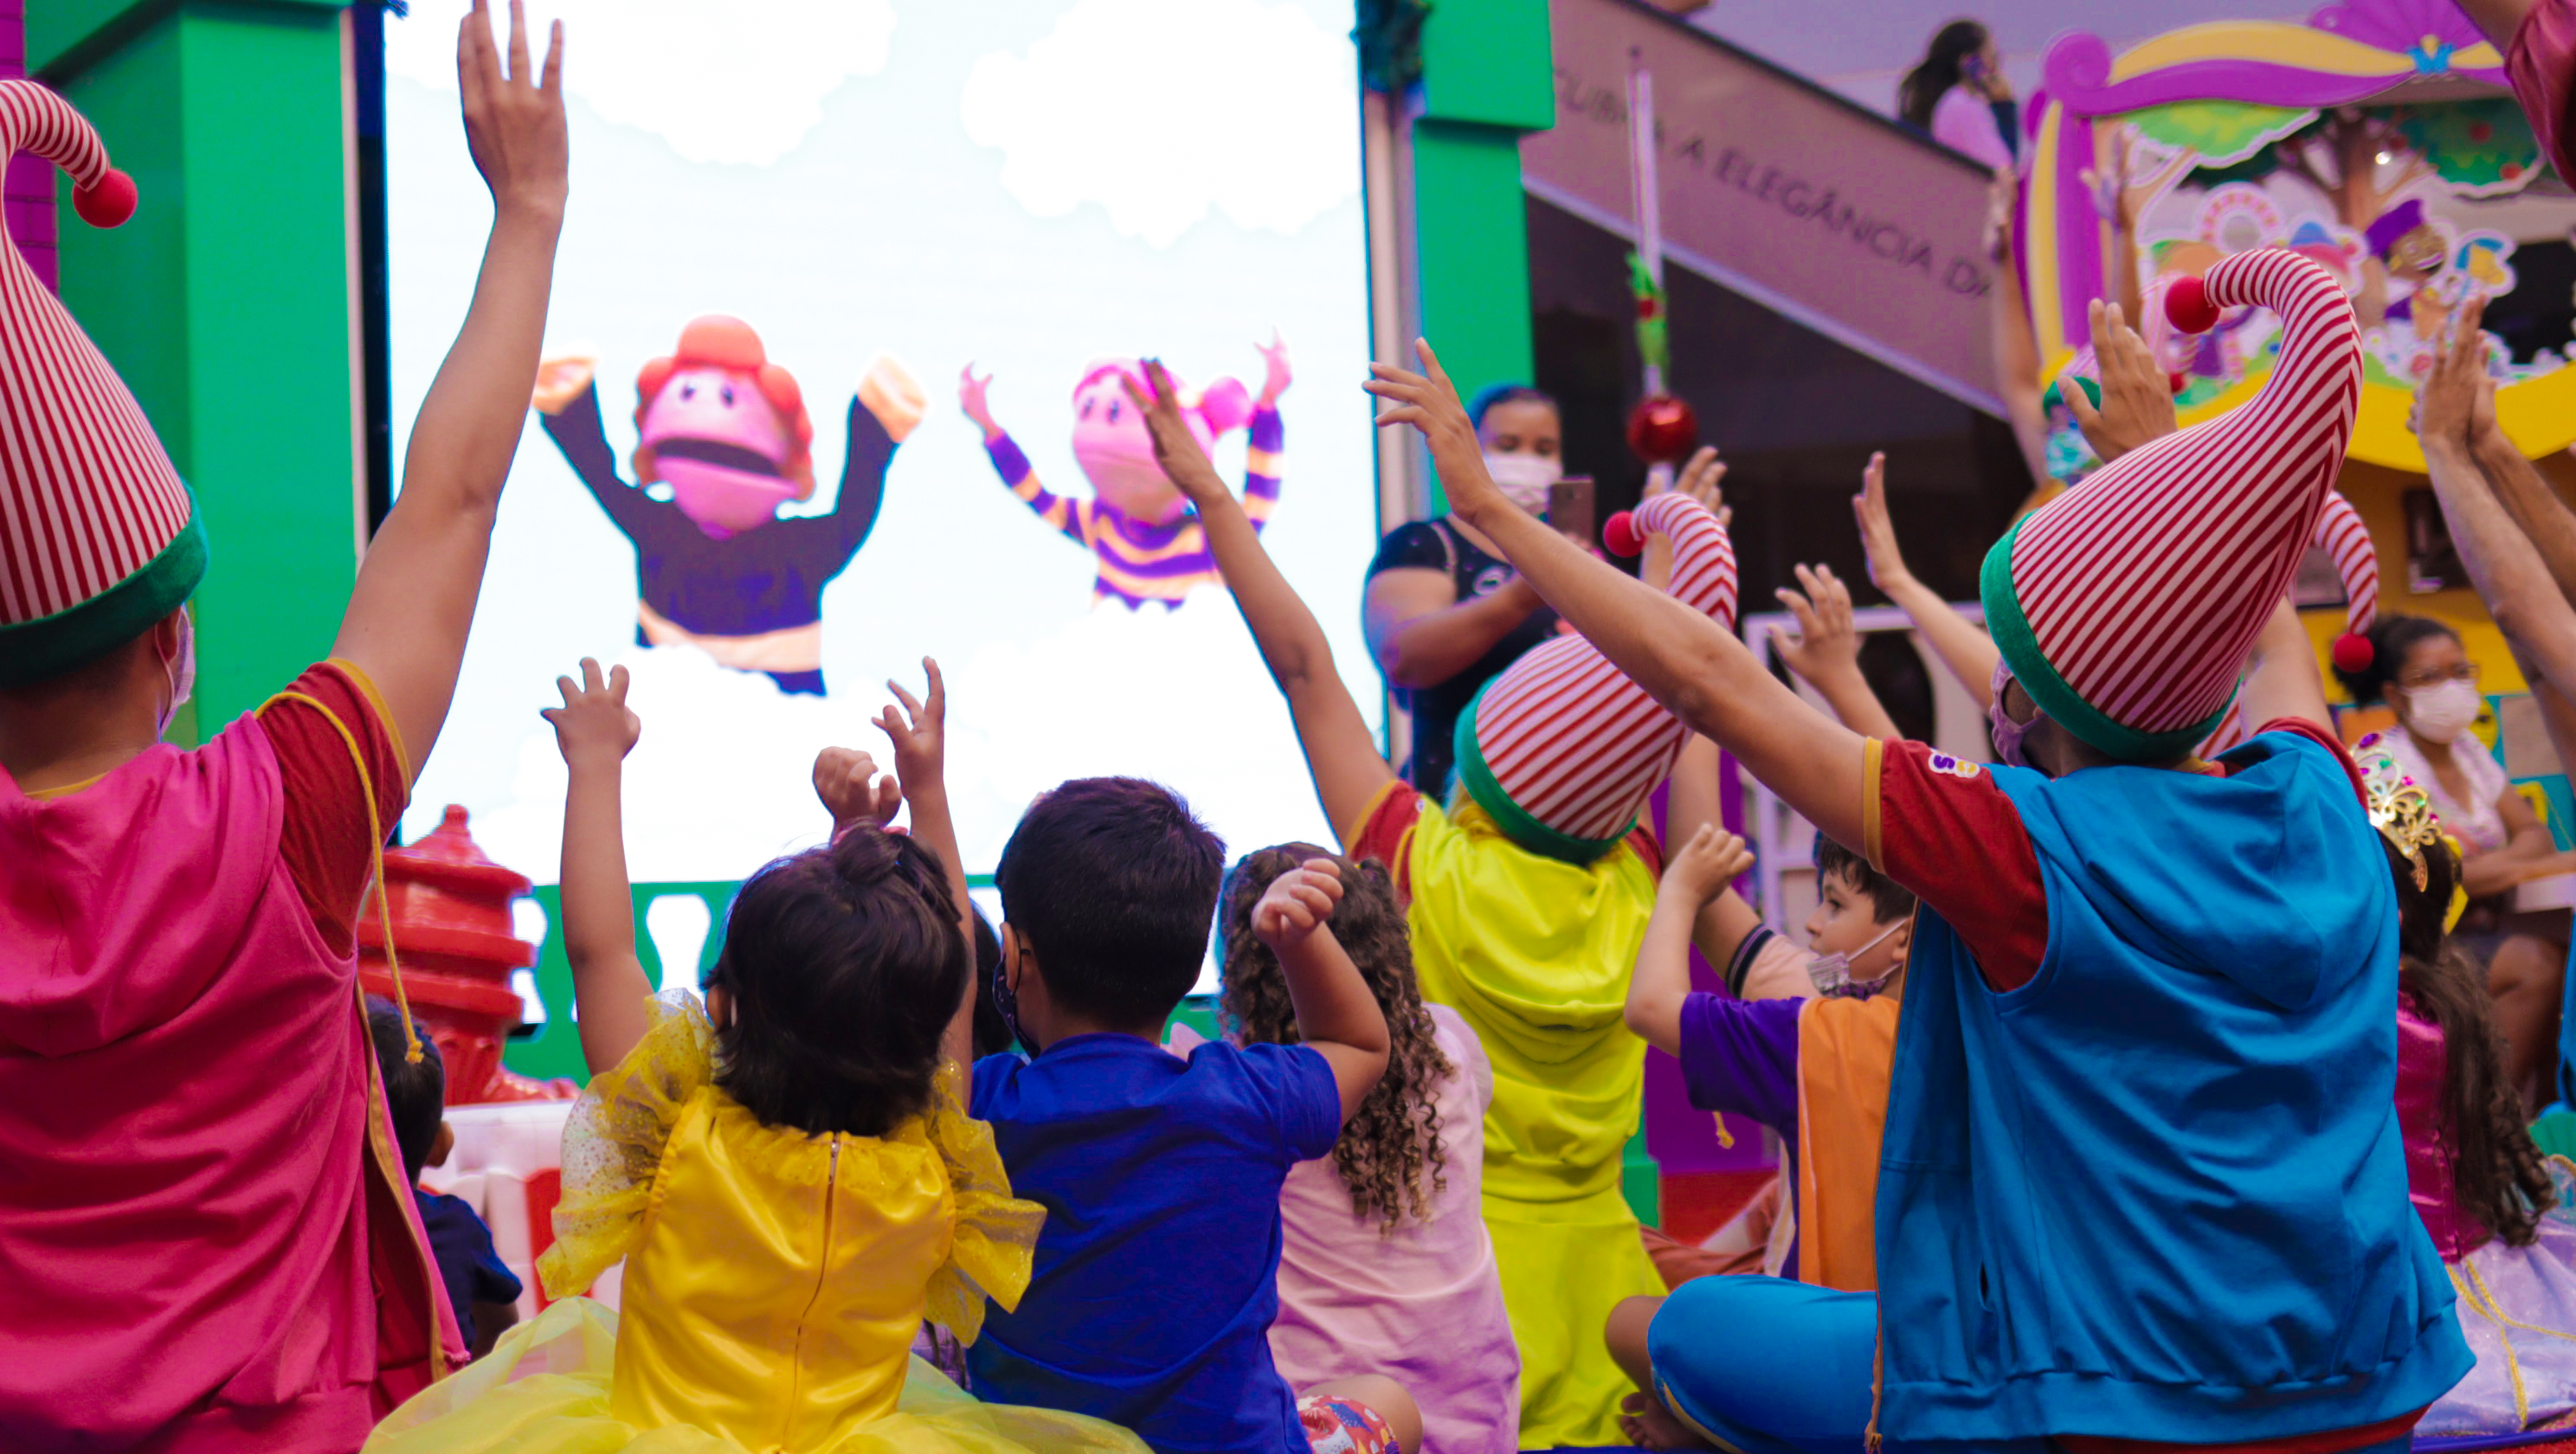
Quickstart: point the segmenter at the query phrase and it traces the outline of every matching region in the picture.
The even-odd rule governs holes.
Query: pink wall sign
[[[1665,257],[1965,402],[1999,414],[1984,300],[1994,274],[1980,247],[1987,183],[1976,165],[1871,113],[1630,0],[1551,0],[1558,119],[1553,129],[1528,135],[1521,144],[1524,182],[1531,194],[1622,236],[1634,238],[1625,82],[1632,47],[1652,73],[1657,119],[1661,214]],[[1722,345],[1724,340],[1674,338],[1675,353]]]

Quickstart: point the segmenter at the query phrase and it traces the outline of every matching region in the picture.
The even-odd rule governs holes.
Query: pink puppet
[[[977,377],[971,365],[961,374],[961,407],[984,432],[987,453],[1004,482],[1040,519],[1093,552],[1097,565],[1093,599],[1114,599],[1133,609],[1153,600],[1177,607],[1197,585],[1222,583],[1198,520],[1154,458],[1142,419],[1126,396],[1122,381],[1131,378],[1145,386],[1137,360],[1111,358],[1090,365],[1074,389],[1073,454],[1094,492],[1088,499],[1059,496],[1042,487],[1025,455],[993,418],[985,400],[991,377]],[[1284,345],[1276,339],[1263,349],[1266,382],[1258,399],[1229,377],[1200,392],[1182,388],[1183,413],[1203,450],[1235,427],[1249,428],[1244,506],[1257,531],[1267,522],[1279,495],[1284,435],[1276,404],[1292,378]]]

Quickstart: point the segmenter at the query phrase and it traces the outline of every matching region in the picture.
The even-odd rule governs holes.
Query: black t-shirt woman
[[[1443,794],[1454,759],[1453,736],[1458,718],[1485,683],[1558,630],[1556,615],[1471,526],[1447,515],[1404,525],[1385,536],[1369,571],[1363,622],[1372,657],[1412,718],[1413,749],[1403,775],[1420,792]],[[1550,487],[1561,475],[1561,420],[1554,400],[1525,385],[1498,385],[1482,391],[1468,406],[1484,447],[1485,463],[1499,487],[1533,515],[1545,513]]]

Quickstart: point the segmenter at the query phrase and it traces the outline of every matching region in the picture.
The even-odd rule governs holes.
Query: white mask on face
[[[2408,726],[2415,735],[2435,744],[2447,744],[2458,738],[2476,719],[2483,707],[2483,699],[2474,682],[2453,679],[2426,688],[2408,689],[2405,694],[2409,709]]]
[[[181,616],[180,639],[175,657],[161,659],[170,688],[168,703],[158,719],[155,736],[165,737],[179,709],[191,699],[196,676],[193,619],[183,612]]]
[[[1820,996],[1833,997],[1868,998],[1879,992],[1901,964],[1901,960],[1879,975],[1865,982],[1852,979],[1849,972],[1852,961],[1858,955],[1865,955],[1903,928],[1908,921],[1900,921],[1888,928],[1854,954],[1839,952],[1814,956],[1807,965],[1811,980]]]
[[[1489,474],[1503,494],[1523,510],[1533,515],[1542,515],[1548,508],[1550,488],[1563,477],[1562,463],[1556,459],[1521,453],[1487,453],[1482,457]]]

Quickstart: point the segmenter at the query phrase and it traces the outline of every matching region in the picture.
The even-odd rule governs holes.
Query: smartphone
[[[1571,476],[1560,479],[1551,485],[1546,520],[1557,531],[1588,544],[1597,544],[1599,527],[1594,478],[1586,476]]]

